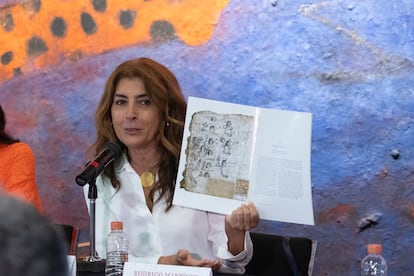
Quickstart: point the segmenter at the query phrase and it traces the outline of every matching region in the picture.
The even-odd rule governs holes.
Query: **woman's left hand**
[[[244,248],[245,232],[257,226],[259,222],[260,218],[259,214],[256,208],[252,202],[248,204],[244,204],[225,217],[225,231],[228,238],[228,250],[234,255],[239,254]]]
[[[244,204],[233,211],[230,215],[226,216],[225,222],[226,224],[226,229],[230,229],[242,231],[247,231],[258,226],[260,218],[258,211],[253,203],[247,203],[249,204]]]

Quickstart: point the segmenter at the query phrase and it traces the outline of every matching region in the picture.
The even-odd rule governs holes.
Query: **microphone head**
[[[97,176],[101,173],[108,164],[121,156],[122,152],[122,146],[118,143],[111,142],[107,141],[103,146],[103,149],[99,155],[93,160],[89,162],[83,172],[77,176],[75,180],[78,185],[83,186],[87,184],[87,183],[91,184],[91,181],[94,181]]]
[[[121,156],[122,152],[122,148],[120,144],[115,142],[114,142],[109,141],[104,144],[104,148],[110,150],[113,155],[113,159],[116,159]]]

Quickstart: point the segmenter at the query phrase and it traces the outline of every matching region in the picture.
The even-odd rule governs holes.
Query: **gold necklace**
[[[141,182],[143,187],[145,188],[149,188],[153,186],[155,182],[155,178],[153,173],[149,171],[144,171],[140,176]]]

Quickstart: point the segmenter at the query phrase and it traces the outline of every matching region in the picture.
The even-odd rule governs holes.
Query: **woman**
[[[39,211],[42,211],[42,206],[36,184],[35,171],[35,158],[31,149],[27,144],[23,143],[7,134],[5,131],[6,123],[5,113],[0,105],[0,187],[6,192],[33,204]]]
[[[172,205],[172,202],[179,159],[186,108],[186,103],[177,80],[171,71],[162,65],[148,58],[140,58],[125,62],[118,66],[106,82],[104,93],[96,112],[95,119],[97,130],[97,138],[90,151],[92,156],[100,152],[107,141],[120,143],[124,149],[124,154],[108,166],[96,180],[98,195],[96,202],[96,248],[101,257],[106,258],[105,239],[109,232],[110,222],[117,220],[124,222],[124,228],[129,240],[129,261],[152,263],[211,267],[214,271],[242,273],[252,254],[252,245],[248,231],[257,226],[260,219],[254,204],[244,204],[228,216],[225,216]],[[84,189],[87,201],[88,187]]]

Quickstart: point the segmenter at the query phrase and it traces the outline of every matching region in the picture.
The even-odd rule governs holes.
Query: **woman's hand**
[[[241,231],[246,231],[251,229],[257,227],[258,223],[259,223],[260,217],[256,208],[253,203],[250,202],[249,204],[244,204],[233,211],[230,216],[226,216],[225,224],[226,222],[226,228],[229,228]]]
[[[259,213],[253,203],[244,204],[232,212],[231,215],[227,215],[225,219],[225,229],[228,239],[228,249],[234,256],[241,252],[244,248],[244,242],[245,232],[253,228],[257,227],[260,219]]]
[[[189,266],[204,267],[210,267],[212,270],[217,271],[220,267],[222,263],[218,260],[203,259],[199,259],[193,256],[188,250],[184,249],[179,249],[176,255],[164,256],[160,257],[158,261],[158,264],[181,265]]]

